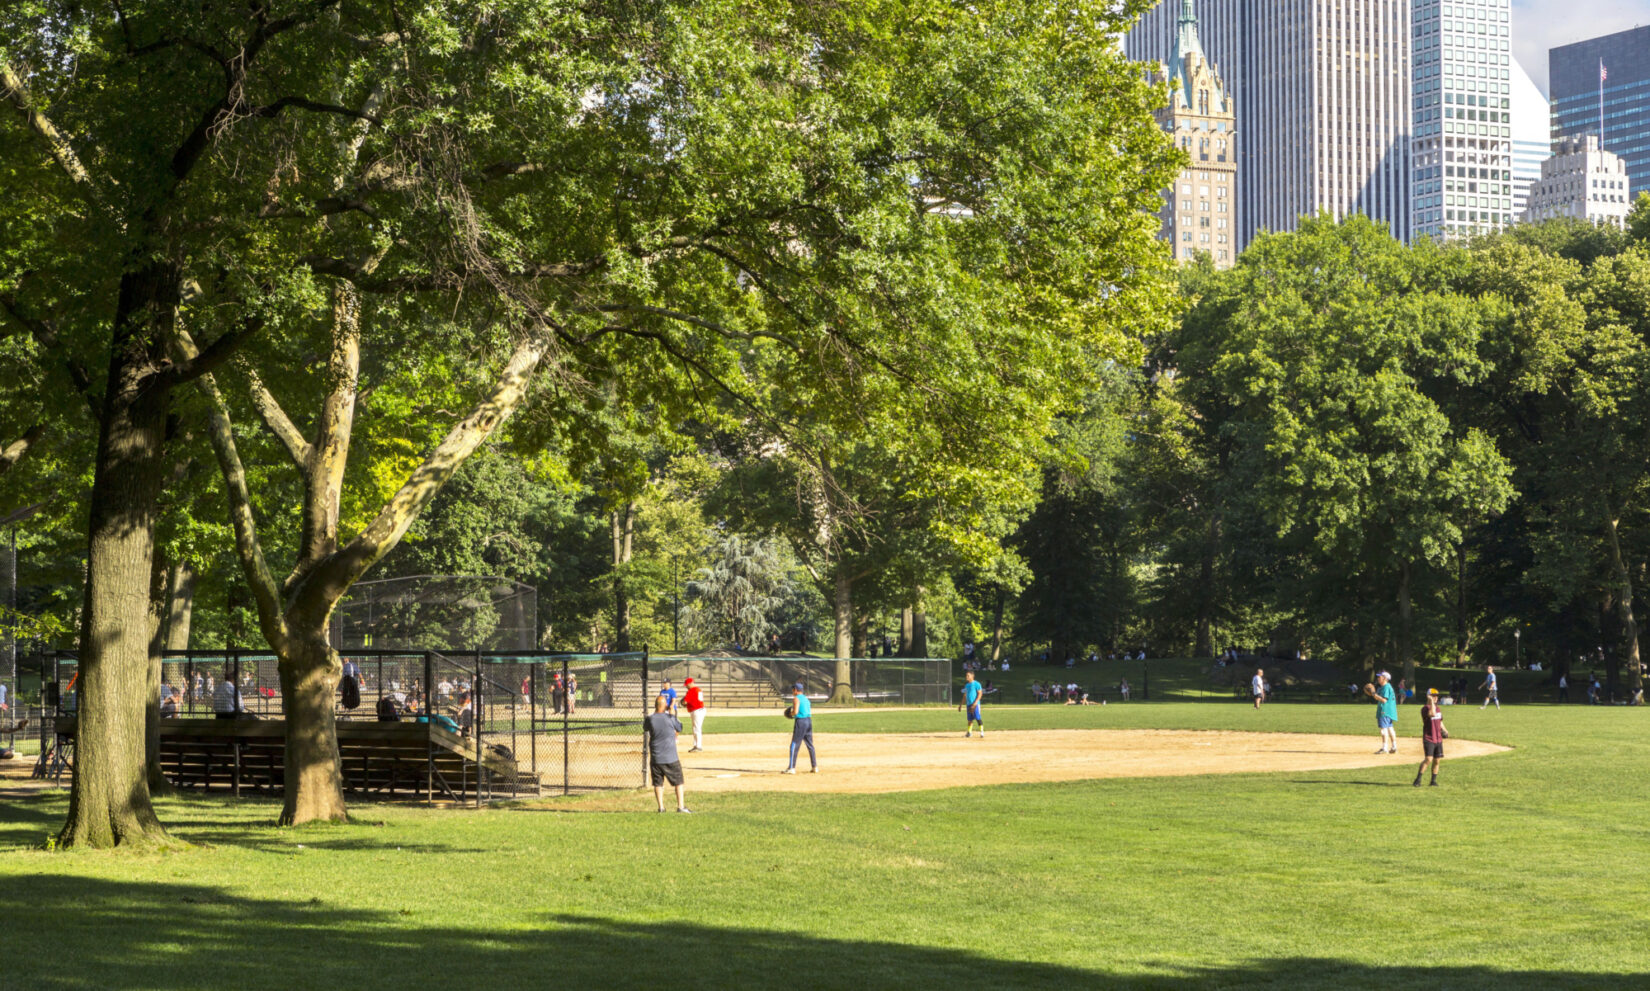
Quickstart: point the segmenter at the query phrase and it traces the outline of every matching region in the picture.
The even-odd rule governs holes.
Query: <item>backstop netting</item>
[[[900,705],[950,704],[952,696],[952,661],[944,658],[854,658],[841,662],[833,658],[785,657],[701,657],[653,656],[650,667],[655,693],[661,680],[668,677],[679,690],[683,678],[693,677],[705,696],[706,705],[723,708],[782,708],[796,683],[801,683],[809,697],[824,702],[836,693],[840,663],[846,663],[852,695],[857,703]]]
[[[537,593],[534,587],[497,576],[421,575],[357,582],[349,595],[333,612],[330,634],[333,646],[341,652],[360,649],[458,652],[532,650],[537,646]]]

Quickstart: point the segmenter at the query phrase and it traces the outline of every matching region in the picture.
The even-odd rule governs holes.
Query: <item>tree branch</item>
[[[534,327],[511,355],[489,395],[479,403],[466,418],[454,426],[364,530],[355,539],[312,570],[292,592],[292,596],[334,601],[396,545],[414,521],[461,465],[517,407],[536,368],[550,350],[552,327],[543,323]]]
[[[28,427],[17,440],[0,449],[0,476],[11,470],[44,435],[46,425],[37,422]]]
[[[311,456],[309,443],[284,411],[281,405],[262,381],[249,362],[238,360],[238,367],[247,377],[249,384],[249,394],[255,410],[266,427],[281,443],[288,453],[295,466],[302,471]]]
[[[237,556],[252,592],[259,615],[260,627],[272,649],[284,653],[287,636],[279,589],[265,559],[258,536],[245,472],[235,444],[227,406],[213,376],[203,372],[195,383],[209,404],[210,439],[228,492]],[[187,332],[180,327],[171,343],[180,362],[195,362],[200,356]]]
[[[185,384],[201,376],[212,372],[230,358],[240,346],[263,329],[264,323],[261,317],[248,317],[236,328],[223,333],[204,350],[196,353],[192,341],[187,350],[191,356],[188,360],[174,363],[157,376],[158,380],[172,386]]]
[[[72,181],[85,187],[95,202],[98,198],[96,188],[89,173],[83,165],[69,140],[61,133],[51,121],[36,109],[18,72],[8,63],[0,63],[0,98],[11,104],[22,116],[27,127],[44,141],[53,159]]]

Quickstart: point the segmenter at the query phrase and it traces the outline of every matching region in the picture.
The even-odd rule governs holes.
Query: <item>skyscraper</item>
[[[1528,205],[1528,196],[1531,185],[1541,178],[1542,163],[1551,155],[1551,118],[1549,102],[1515,58],[1511,65],[1511,80],[1513,203],[1512,210],[1515,220],[1522,217]]]
[[[1159,121],[1191,159],[1188,167],[1165,193],[1162,236],[1171,243],[1174,258],[1188,261],[1200,253],[1208,253],[1218,267],[1228,267],[1237,253],[1233,242],[1236,158],[1233,104],[1216,67],[1211,65],[1201,45],[1193,0],[1181,0],[1174,45],[1162,77],[1172,84],[1170,104],[1156,113]]]
[[[1572,135],[1599,134],[1602,126],[1602,147],[1625,160],[1634,195],[1650,189],[1650,25],[1549,50],[1550,83],[1553,119],[1553,139]]]
[[[1541,177],[1531,188],[1526,220],[1536,222],[1558,217],[1569,217],[1622,226],[1630,209],[1627,172],[1624,161],[1612,152],[1601,150],[1596,134],[1561,137],[1555,143],[1555,154],[1543,163]]]
[[[1325,211],[1339,218],[1359,212],[1386,223],[1398,238],[1410,237],[1410,95],[1409,40],[1411,0],[1195,0],[1202,43],[1210,61],[1220,67],[1238,110],[1236,248],[1241,249],[1261,230],[1293,230],[1301,215]],[[1125,38],[1125,53],[1139,61],[1168,62],[1181,6],[1168,2],[1147,13]]]
[[[1513,223],[1513,169],[1509,0],[1475,0],[1471,3],[1414,0],[1412,40],[1414,134],[1413,145],[1415,234],[1452,238]]]

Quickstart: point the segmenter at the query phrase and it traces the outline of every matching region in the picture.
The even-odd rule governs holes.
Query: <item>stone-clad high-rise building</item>
[[[1241,250],[1259,230],[1293,230],[1301,215],[1326,212],[1338,218],[1360,212],[1387,224],[1397,238],[1410,238],[1410,0],[1194,0],[1207,60],[1220,67],[1238,112],[1235,246]],[[1125,51],[1133,60],[1169,62],[1182,5],[1167,1],[1145,15],[1124,39]]]
[[[1156,113],[1160,122],[1191,161],[1165,195],[1162,236],[1171,243],[1174,258],[1184,261],[1206,252],[1218,267],[1228,267],[1235,257],[1236,132],[1233,104],[1216,66],[1211,64],[1202,47],[1193,0],[1181,0],[1173,47],[1162,73],[1171,85],[1170,104]]]
[[[1414,233],[1440,238],[1459,237],[1503,227],[1514,222],[1514,175],[1509,0],[1475,0],[1471,3],[1413,0],[1412,23]]]

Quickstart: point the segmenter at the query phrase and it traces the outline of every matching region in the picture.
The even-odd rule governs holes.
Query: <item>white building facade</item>
[[[1510,0],[1414,0],[1412,13],[1414,234],[1444,239],[1499,229],[1514,222],[1510,28]]]
[[[1558,138],[1555,142],[1555,154],[1543,163],[1541,178],[1532,185],[1525,220],[1534,223],[1565,216],[1623,227],[1631,206],[1629,176],[1626,162],[1618,155],[1601,149],[1597,135],[1589,134]]]
[[[1515,58],[1511,66],[1511,81],[1513,202],[1513,216],[1520,220],[1527,210],[1530,187],[1541,178],[1541,166],[1551,154],[1551,104]]]
[[[1325,212],[1339,219],[1359,212],[1388,225],[1394,235],[1407,241],[1411,234],[1410,144],[1411,140],[1410,0],[1194,0],[1205,52],[1220,68],[1238,108],[1236,246],[1240,251],[1261,230],[1294,230],[1301,216]],[[1147,13],[1124,40],[1129,58],[1152,63],[1169,61],[1181,5],[1170,0]]]

